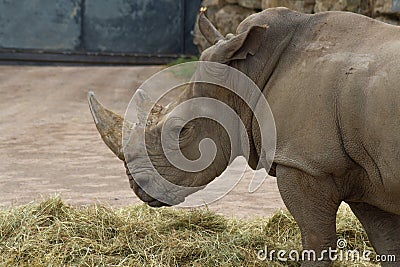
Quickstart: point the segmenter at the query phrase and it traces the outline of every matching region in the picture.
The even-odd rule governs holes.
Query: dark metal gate
[[[193,44],[191,33],[200,4],[200,0],[0,0],[0,61],[34,61],[57,62],[90,63],[135,64],[165,63],[180,56],[197,54],[196,48]]]

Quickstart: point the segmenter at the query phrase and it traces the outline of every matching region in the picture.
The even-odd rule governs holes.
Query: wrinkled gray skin
[[[400,96],[400,27],[391,26],[357,14],[338,12],[329,12],[312,15],[305,15],[282,8],[266,10],[250,16],[239,25],[235,36],[223,39],[211,26],[201,21],[204,36],[210,41],[216,44],[203,52],[200,59],[228,64],[248,75],[265,94],[274,115],[277,133],[277,147],[272,174],[276,174],[280,192],[285,203],[301,229],[303,248],[317,251],[336,247],[335,221],[337,209],[342,201],[347,202],[365,228],[377,254],[395,254],[400,261],[400,152],[400,125],[399,118]],[[208,121],[199,121],[192,123],[191,141],[181,150],[190,158],[197,158],[192,153],[197,150],[198,142],[207,135],[217,143],[219,153],[211,167],[202,173],[190,174],[177,170],[165,162],[162,156],[155,157],[153,162],[158,171],[168,179],[178,184],[207,184],[223,171],[229,163],[229,140],[222,130]],[[178,102],[194,96],[212,97],[225,101],[235,108],[245,124],[250,135],[251,152],[249,165],[255,168],[260,150],[260,133],[250,111],[239,101],[222,90],[217,93],[206,88],[191,89]],[[144,201],[154,206],[163,205],[141,191],[131,179],[131,184],[136,194]],[[327,261],[304,262],[302,266],[329,266],[331,262]],[[159,129],[154,126],[148,133],[156,139]],[[383,266],[398,266],[398,263],[383,263]],[[158,118],[162,125],[162,114]],[[133,174],[140,176],[140,172]]]

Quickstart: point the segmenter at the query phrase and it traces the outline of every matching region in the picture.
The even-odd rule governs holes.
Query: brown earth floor
[[[0,66],[0,207],[8,207],[33,201],[49,195],[59,194],[67,203],[79,205],[91,204],[97,202],[117,207],[140,202],[130,189],[123,165],[109,150],[102,141],[93,123],[86,99],[86,93],[91,90],[95,92],[98,98],[109,108],[122,114],[135,90],[149,77],[163,67],[44,67]],[[248,180],[252,171],[248,171],[246,177],[228,195],[209,205],[209,208],[225,215],[242,217],[267,216],[277,209],[284,207],[278,191],[275,178],[269,177],[259,190],[251,194],[247,192]]]

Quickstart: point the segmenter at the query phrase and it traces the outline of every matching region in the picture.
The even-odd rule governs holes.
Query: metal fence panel
[[[150,63],[152,57],[157,63],[167,61],[180,55],[190,55],[197,54],[197,50],[192,41],[192,32],[197,12],[200,6],[200,0],[0,0],[0,60],[12,61],[13,55],[17,61],[35,61],[40,60],[42,54],[43,61],[57,61],[57,57],[64,62],[69,62],[76,59],[80,62],[90,62],[107,61],[120,64],[135,62],[135,58],[144,63]],[[127,56],[127,61],[122,57]]]
[[[183,34],[183,10],[182,1],[172,0],[85,0],[84,25],[84,41],[85,49],[91,51],[124,52],[146,53],[157,54],[169,54],[184,53],[184,43],[182,42]]]
[[[0,0],[0,48],[7,48],[33,49],[54,50],[73,50],[78,48],[81,44],[80,35],[81,37],[81,0]]]

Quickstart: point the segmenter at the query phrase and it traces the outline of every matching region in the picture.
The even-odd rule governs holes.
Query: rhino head
[[[148,117],[136,123],[132,123],[115,113],[102,106],[93,93],[89,92],[88,99],[91,111],[97,128],[104,142],[118,158],[124,162],[131,187],[139,198],[153,207],[175,205],[184,201],[186,196],[202,188],[222,173],[230,162],[231,154],[231,141],[223,127],[216,122],[205,118],[197,118],[188,122],[185,117],[193,110],[184,109],[171,114],[171,105],[164,107],[158,104],[153,106]],[[174,166],[165,151],[167,148],[161,144],[178,144],[178,148],[173,147],[169,148],[173,158],[178,149],[182,155],[192,166],[184,165],[180,167]],[[140,89],[135,93],[135,98],[146,99],[146,94]],[[187,100],[187,96],[179,98],[177,103]],[[142,112],[140,105],[138,105],[138,113]],[[161,183],[164,178],[167,183]],[[212,142],[203,142],[208,139]]]
[[[255,169],[259,162],[259,154],[252,136],[257,131],[252,117],[250,108],[243,103],[240,97],[222,87],[216,88],[216,85],[204,85],[192,84],[186,86],[176,101],[165,107],[158,104],[152,105],[144,92],[139,89],[135,94],[135,102],[138,113],[139,122],[134,124],[102,106],[96,99],[93,93],[88,94],[89,105],[97,128],[103,140],[116,156],[124,162],[131,187],[138,197],[152,207],[175,205],[184,201],[185,197],[202,188],[221,174],[235,157],[242,155],[244,150],[248,149],[248,164]],[[264,24],[248,27],[236,35],[222,36],[205,16],[201,13],[198,20],[200,31],[212,46],[202,53],[200,60],[216,62],[226,64],[233,61],[245,59],[249,56],[253,56],[257,51],[263,39],[263,35],[268,27]],[[238,115],[244,126],[244,130],[247,135],[246,148],[242,149],[243,145],[239,137],[243,132],[234,137],[230,136],[225,128],[217,122],[206,118],[197,118],[189,121],[184,118],[193,113],[194,108],[190,105],[171,114],[175,107],[180,103],[199,97],[205,97],[222,101],[232,108]],[[196,162],[193,170],[177,167],[171,163],[163,147],[163,143],[179,144],[169,151],[177,151],[191,162]],[[123,136],[129,133],[128,140],[123,141]],[[152,168],[145,159],[150,159]],[[232,121],[232,127],[239,127]],[[143,144],[137,140],[146,140]],[[143,112],[150,108],[151,112]],[[204,140],[213,140],[205,143]]]

